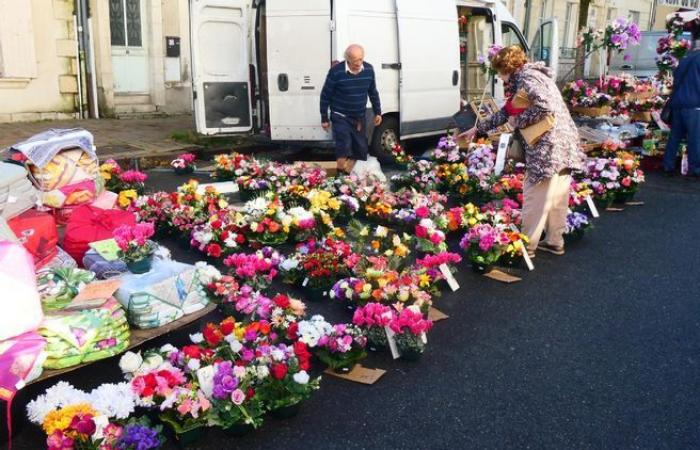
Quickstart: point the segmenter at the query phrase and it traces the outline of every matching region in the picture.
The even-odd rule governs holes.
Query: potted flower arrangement
[[[180,155],[170,163],[174,170],[177,175],[192,174],[196,168],[195,162],[196,156],[191,153],[184,153]]]
[[[456,273],[455,265],[461,262],[462,258],[459,254],[446,251],[433,255],[429,254],[422,258],[417,260],[412,272],[420,275],[423,272],[430,277],[430,285],[435,284],[438,282],[445,282],[446,276],[443,272],[445,269],[451,273]],[[434,296],[439,294],[439,290],[431,292]]]
[[[465,198],[470,192],[472,188],[470,181],[466,164],[459,162],[461,163],[441,164],[436,167],[436,175],[441,181],[440,187],[441,191],[450,193],[452,195],[458,198]]]
[[[144,194],[145,182],[148,177],[146,174],[137,170],[123,170],[119,164],[113,159],[109,159],[100,166],[100,174],[105,184],[105,188],[110,191],[118,193],[125,190],[135,190],[140,195]]]
[[[439,229],[433,220],[429,219],[421,219],[419,223],[415,227],[415,232],[417,247],[419,251],[426,253],[432,253],[434,254],[446,251],[447,245],[445,241],[446,237],[444,232]]]
[[[430,154],[431,159],[438,164],[451,164],[464,162],[466,156],[461,152],[457,143],[451,135],[441,137],[435,149]]]
[[[377,351],[384,348],[388,345],[385,327],[388,327],[393,317],[393,311],[391,307],[378,303],[372,302],[357,308],[353,316],[353,324],[364,329],[367,337],[367,342],[368,348],[372,351]]]
[[[317,227],[317,222],[316,218],[312,212],[305,208],[299,206],[288,209],[287,213],[291,220],[290,227],[293,235],[293,239],[298,242],[304,242],[312,237]],[[325,216],[328,216],[324,213]]]
[[[252,156],[240,154],[235,152],[229,155],[224,154],[216,155],[214,158],[215,165],[212,177],[217,180],[222,181],[228,181],[233,180],[240,176],[259,173],[259,163]]]
[[[227,207],[211,214],[208,220],[204,223],[194,226],[191,233],[190,242],[191,247],[196,248],[211,258],[217,259],[230,254],[238,250],[247,243],[246,234],[248,231],[248,227],[242,214],[236,209],[231,207]]]
[[[312,349],[319,359],[333,370],[340,373],[347,373],[351,371],[356,364],[367,356],[365,349],[367,340],[361,329],[351,324],[336,324],[331,327],[328,333],[321,336],[316,347]],[[301,333],[301,322],[299,328]]]
[[[616,159],[606,158],[589,158],[587,161],[587,174],[583,181],[590,187],[594,194],[594,201],[598,207],[604,209],[611,205],[615,197],[615,193],[620,187],[620,171]]]
[[[292,346],[281,345],[273,346],[268,356],[263,361],[268,364],[261,366],[269,370],[269,375],[263,379],[258,390],[267,409],[275,416],[279,418],[288,418],[297,415],[302,403],[309,398],[319,387],[320,376],[313,378],[309,375],[311,355],[306,345],[302,342],[296,341]]]
[[[410,155],[408,155],[401,145],[397,143],[398,144],[394,144],[391,150],[394,160],[395,164],[400,168],[405,169],[407,168],[409,163],[413,161],[413,157]]]
[[[285,212],[282,204],[278,198],[268,199],[264,197],[260,197],[246,203],[244,209],[245,219],[249,226],[249,234],[247,237],[249,241],[264,245],[279,245],[287,241],[289,235],[291,222],[291,217]]]
[[[587,229],[591,227],[589,219],[587,215],[579,212],[570,211],[566,219],[566,227],[564,235],[564,241],[568,244],[582,239]]]
[[[304,256],[301,261],[301,266],[305,277],[302,286],[307,288],[308,298],[313,301],[319,301],[328,295],[328,291],[338,278],[348,273],[346,263],[335,251],[327,249],[320,249]]]
[[[402,359],[409,360],[418,360],[424,352],[427,341],[426,333],[432,328],[432,321],[426,320],[418,307],[414,306],[409,306],[402,309],[392,317],[389,326],[394,335],[397,347]]]
[[[434,165],[431,161],[425,160],[417,160],[409,163],[405,173],[393,175],[390,180],[393,189],[398,190],[404,187],[409,188],[413,188],[419,191],[426,192],[426,191],[435,190],[440,182],[435,172]]]
[[[618,180],[620,188],[615,193],[614,201],[618,203],[624,203],[631,200],[636,193],[640,184],[645,182],[644,172],[639,168],[640,162],[639,157],[629,152],[619,152],[616,161],[620,175]]]
[[[238,281],[239,285],[248,285],[254,290],[263,290],[268,288],[278,273],[278,268],[283,259],[279,252],[270,247],[266,247],[251,254],[238,253],[228,256],[224,261],[224,265],[229,268],[231,275]]]
[[[150,222],[154,224],[157,235],[164,235],[169,231],[168,224],[168,217],[173,205],[173,200],[172,195],[166,192],[157,192],[146,196],[139,196],[131,203],[127,209],[135,214],[137,222]]]
[[[504,253],[506,248],[510,241],[508,234],[491,224],[483,223],[470,228],[460,242],[460,247],[465,251],[474,271],[478,273],[488,273],[498,261]]]
[[[209,300],[213,303],[220,306],[219,307],[225,315],[232,315],[229,308],[233,307],[234,300],[240,291],[239,285],[235,278],[229,275],[222,275],[220,278],[213,280],[205,285],[205,291]]]
[[[241,359],[241,364],[235,364],[228,359],[214,364],[214,374],[212,378],[211,387],[212,404],[211,417],[212,422],[223,429],[228,434],[234,436],[241,436],[262,425],[264,410],[263,398],[255,389],[255,380],[249,367],[255,369],[249,362]]]
[[[114,230],[114,238],[119,248],[119,256],[126,264],[129,270],[135,274],[141,274],[150,271],[153,254],[156,248],[156,244],[148,239],[154,235],[154,225],[151,223],[140,223],[133,226],[123,225]]]

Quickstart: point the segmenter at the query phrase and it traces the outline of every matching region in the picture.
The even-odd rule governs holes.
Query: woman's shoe
[[[543,251],[559,256],[564,255],[565,253],[564,246],[555,246],[545,243],[539,243],[537,249]]]

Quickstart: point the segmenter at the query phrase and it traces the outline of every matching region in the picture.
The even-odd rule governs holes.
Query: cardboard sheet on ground
[[[606,211],[611,212],[620,212],[624,211],[624,208],[620,207],[612,207],[612,206],[606,208]]]
[[[644,205],[644,202],[642,201],[635,201],[631,202],[626,202],[625,205],[630,206],[640,206]]]
[[[373,369],[367,368],[358,363],[349,373],[345,374],[336,373],[331,369],[326,369],[324,373],[338,378],[363,384],[372,385],[376,383],[386,372],[384,369]]]
[[[518,277],[508,274],[497,269],[495,269],[490,272],[483,275],[489,278],[508,284],[516,283],[517,282],[522,281],[522,279]]]
[[[434,322],[436,322],[447,319],[450,317],[444,313],[436,308],[432,307],[430,307],[428,314],[428,319]]]

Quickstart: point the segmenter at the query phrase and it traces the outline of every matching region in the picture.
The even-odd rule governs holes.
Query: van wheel
[[[375,128],[373,134],[371,148],[372,154],[378,158],[380,162],[385,164],[392,163],[394,160],[392,153],[393,146],[400,143],[399,134],[399,124],[397,119],[392,116],[385,116],[380,126]]]

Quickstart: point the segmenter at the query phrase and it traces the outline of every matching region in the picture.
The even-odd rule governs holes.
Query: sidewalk
[[[174,132],[183,132],[194,128],[193,118],[190,114],[157,118],[120,120],[115,119],[51,121],[31,122],[0,123],[0,149],[4,149],[33,135],[51,128],[84,128],[94,134],[98,155],[101,161],[110,158],[118,158],[169,155],[183,151],[199,148],[193,144],[176,142],[171,137]]]

